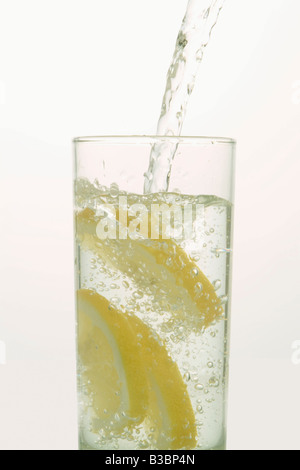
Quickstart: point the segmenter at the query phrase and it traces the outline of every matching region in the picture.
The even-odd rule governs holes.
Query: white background
[[[6,343],[7,365],[0,365],[0,449],[77,449],[76,425],[73,280],[72,211],[72,137],[79,135],[112,134],[146,134],[155,132],[166,76],[176,37],[186,6],[186,0],[51,0],[0,0],[0,29],[0,340]],[[300,60],[300,0],[228,0],[207,51],[190,105],[184,131],[185,135],[218,135],[236,138],[238,142],[236,186],[235,236],[230,387],[228,425],[228,449],[300,449],[300,354],[293,348],[300,339],[300,291],[299,286],[300,236]]]

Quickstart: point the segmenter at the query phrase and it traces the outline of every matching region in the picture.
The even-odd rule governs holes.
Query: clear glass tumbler
[[[96,137],[75,139],[75,208],[78,388],[80,449],[85,450],[209,450],[226,449],[226,416],[232,244],[232,221],[235,142],[224,138],[144,137]],[[168,192],[143,194],[144,178],[153,144],[176,144],[177,151],[172,167]]]

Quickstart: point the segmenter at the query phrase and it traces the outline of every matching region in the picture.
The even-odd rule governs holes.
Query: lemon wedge
[[[190,259],[182,248],[172,240],[165,240],[161,242],[154,241],[144,246],[145,250],[153,256],[157,265],[166,267],[169,272],[174,276],[174,281],[177,288],[183,287],[187,292],[198,308],[198,318],[200,313],[203,322],[203,326],[207,327],[215,320],[223,314],[223,308],[221,305],[221,301],[217,295],[215,289],[208,279],[195,263]]]
[[[142,360],[146,373],[149,385],[149,405],[146,420],[152,430],[154,442],[157,449],[171,450],[180,449],[191,449],[195,448],[197,435],[194,413],[188,392],[177,365],[169,355],[165,346],[156,334],[136,316],[130,316],[131,327],[135,330],[138,341],[141,346]]]
[[[77,294],[79,359],[82,365],[82,376],[81,383],[87,388],[86,393],[90,398],[90,404],[94,413],[94,423],[93,432],[97,434],[97,428],[107,427],[117,437],[125,427],[136,426],[143,421],[151,436],[152,446],[157,449],[193,449],[196,445],[197,436],[194,413],[187,390],[177,365],[169,355],[164,345],[154,332],[137,317],[118,310],[111,306],[106,299],[93,291],[79,290]]]
[[[131,277],[142,291],[149,292],[155,298],[160,300],[163,309],[172,313],[173,317],[198,329],[209,326],[213,321],[221,317],[224,312],[220,299],[210,281],[179,245],[174,240],[164,240],[160,241],[148,239],[130,240],[102,240],[97,237],[96,232],[98,220],[93,210],[87,208],[76,215],[76,230],[80,245],[82,249],[90,250],[99,255],[108,267],[126,274],[130,272]]]
[[[147,395],[148,389],[146,378],[142,365],[134,330],[133,331],[128,320],[124,315],[112,307],[106,299],[89,290],[79,290],[77,294],[78,336],[78,349],[81,368],[81,381],[84,386],[86,395],[88,399],[87,407],[93,409],[92,430],[98,426],[100,419],[102,428],[108,430],[113,426],[114,433],[121,432],[125,426],[135,425],[142,421],[144,417],[148,399]]]

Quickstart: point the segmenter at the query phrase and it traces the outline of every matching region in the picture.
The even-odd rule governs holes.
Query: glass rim
[[[148,143],[153,144],[159,140],[165,140],[176,143],[185,144],[193,144],[198,143],[215,145],[213,144],[223,144],[236,145],[236,140],[231,138],[223,137],[194,136],[177,136],[155,135],[104,135],[102,136],[87,136],[77,137],[73,139],[73,143],[102,143],[121,144],[125,144]]]

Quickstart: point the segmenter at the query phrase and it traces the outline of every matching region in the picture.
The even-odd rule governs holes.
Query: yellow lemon
[[[97,419],[101,419],[101,426],[109,430],[112,422],[114,431],[141,422],[144,417],[148,399],[147,395],[148,389],[147,383],[135,337],[135,332],[131,327],[129,321],[123,314],[112,307],[106,299],[91,291],[81,289],[77,294],[78,332],[78,345],[79,359],[81,366],[81,387],[84,387],[88,401],[87,405],[93,410],[93,427],[97,427]],[[139,374],[135,373],[139,369]]]
[[[160,241],[148,239],[103,240],[98,238],[96,234],[98,220],[93,210],[85,209],[78,214],[76,220],[76,230],[81,248],[90,250],[99,255],[108,267],[114,270],[118,270],[126,274],[130,272],[131,277],[142,291],[148,292],[158,299],[163,309],[172,312],[172,316],[188,323],[197,328],[207,327],[215,320],[222,316],[224,310],[212,284],[196,264],[174,240],[164,240]]]
[[[177,365],[172,359],[158,336],[136,316],[127,314],[112,307],[107,300],[93,291],[79,290],[77,294],[79,359],[82,365],[82,387],[84,383],[96,421],[92,431],[96,433],[97,427],[102,428],[108,426],[111,432],[116,436],[120,435],[121,429],[144,422],[144,426],[152,433],[152,446],[158,449],[193,449],[196,445],[197,436],[194,413],[187,390]]]
[[[141,346],[142,360],[146,373],[149,385],[149,403],[147,415],[147,420],[150,429],[152,429],[155,447],[158,449],[170,450],[181,449],[193,449],[196,445],[197,432],[196,430],[194,413],[188,392],[177,365],[169,355],[165,346],[156,334],[136,316],[130,316],[131,325],[137,334],[138,341]]]

